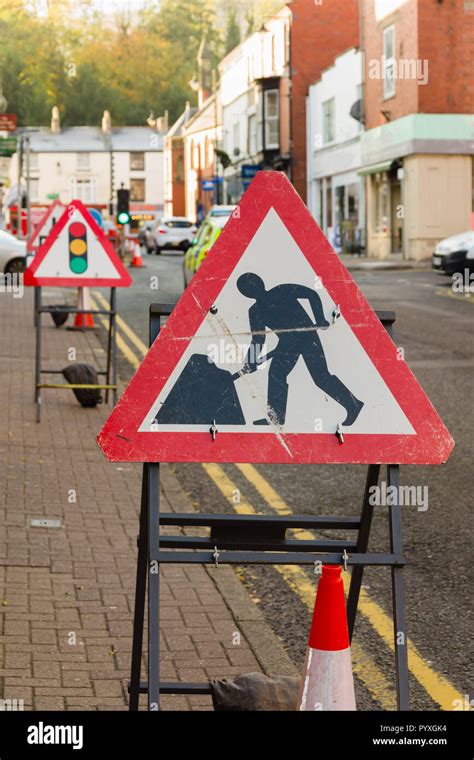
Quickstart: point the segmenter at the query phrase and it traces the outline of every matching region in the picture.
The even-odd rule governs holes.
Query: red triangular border
[[[29,252],[33,251],[38,247],[35,243],[35,241],[50,217],[54,211],[58,206],[65,208],[64,204],[60,202],[57,198],[47,209],[44,213],[39,221],[35,226],[30,236],[27,241],[27,249]]]
[[[439,464],[447,460],[455,442],[405,362],[399,359],[395,345],[285,175],[278,172],[259,172],[242,198],[237,211],[228,222],[143,361],[104,426],[97,440],[107,458],[112,461],[158,462],[163,461],[286,463],[346,463]],[[388,435],[344,433],[345,442],[341,444],[336,436],[321,433],[307,434],[231,433],[219,432],[213,441],[210,434],[192,431],[192,425],[188,432],[136,432],[183,353],[271,207],[276,211],[310,264],[317,272],[334,302],[340,305],[342,313],[416,432],[416,435]]]
[[[107,237],[82,202],[78,200],[74,200],[67,205],[64,212],[44,242],[38,249],[30,265],[24,273],[24,285],[31,286],[84,287],[102,286],[107,287],[127,287],[131,284],[132,279]],[[49,253],[63,229],[70,219],[71,209],[78,210],[110,260],[119,274],[120,278],[58,277],[36,277],[35,274],[39,266]]]

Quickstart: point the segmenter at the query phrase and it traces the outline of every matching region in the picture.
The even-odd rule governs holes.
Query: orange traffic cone
[[[350,649],[343,584],[340,566],[323,565],[321,578],[318,586],[302,681],[297,708],[301,711],[331,711],[356,709]]]
[[[89,288],[85,287],[78,288],[78,295],[77,308],[86,312],[85,314],[76,313],[74,324],[70,329],[82,330],[87,329],[94,329],[95,326],[92,314],[87,313],[91,306]]]
[[[134,247],[133,259],[130,265],[132,267],[144,267],[144,265],[142,259],[140,246],[137,242]]]

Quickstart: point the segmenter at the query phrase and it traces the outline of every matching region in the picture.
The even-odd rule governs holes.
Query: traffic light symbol
[[[86,270],[88,265],[87,254],[87,230],[85,225],[81,222],[73,222],[69,227],[69,261],[70,269],[76,274],[83,274]]]
[[[130,193],[129,189],[122,188],[117,191],[117,222],[122,225],[128,224],[130,221],[130,216],[129,205]]]

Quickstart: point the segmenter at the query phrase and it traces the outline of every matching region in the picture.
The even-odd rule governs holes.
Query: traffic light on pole
[[[71,270],[76,274],[83,274],[86,270],[88,265],[87,254],[87,230],[85,225],[81,222],[73,222],[69,227],[69,265]]]
[[[117,223],[121,225],[127,224],[130,222],[129,203],[130,192],[129,189],[122,189],[117,190]]]

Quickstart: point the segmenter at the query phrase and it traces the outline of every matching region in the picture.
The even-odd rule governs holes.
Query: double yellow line
[[[116,343],[118,348],[134,369],[137,369],[141,361],[148,351],[147,347],[121,317],[117,314],[116,319],[117,328]],[[110,305],[99,291],[95,291],[91,297],[91,304],[94,309],[98,308],[97,301],[103,309],[109,309]],[[108,329],[108,317],[104,315],[98,315],[98,319],[105,328]],[[125,341],[121,333],[129,339],[136,349],[141,358],[138,357]]]
[[[455,704],[464,704],[464,697],[444,676],[435,671],[420,653],[412,641],[408,639],[408,663],[411,674],[437,705],[444,710],[452,710]],[[352,645],[353,669],[358,678],[384,710],[396,710],[395,691],[380,668],[359,643],[353,640]],[[392,620],[378,603],[362,588],[360,594],[358,610],[390,650],[394,650]],[[236,464],[235,466],[273,512],[280,515],[288,515],[294,512],[278,493],[252,464]],[[235,511],[240,514],[256,514],[256,509],[242,495],[236,504],[235,493],[240,492],[235,483],[219,464],[202,464],[203,469]],[[305,570],[297,566],[274,566],[291,590],[311,612],[314,605],[316,585]],[[117,347],[135,370],[149,349],[121,317],[117,315]],[[95,298],[105,310],[108,304],[100,292],[94,291],[92,305],[96,308]],[[302,540],[314,539],[314,535],[309,531],[300,529],[293,533]],[[350,576],[346,571],[343,575],[347,593]],[[107,317],[99,315],[100,322],[107,328],[108,324]],[[133,346],[134,350],[128,345],[123,336],[127,338]]]

